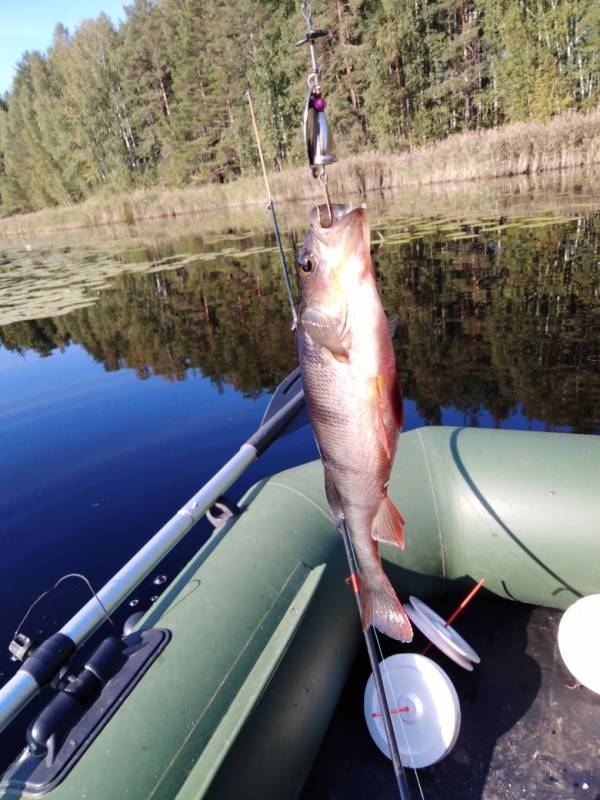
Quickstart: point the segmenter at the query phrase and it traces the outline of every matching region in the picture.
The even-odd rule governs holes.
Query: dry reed
[[[342,159],[329,169],[329,178],[332,193],[336,198],[377,193],[383,196],[394,194],[409,187],[432,187],[443,184],[446,193],[449,184],[518,175],[533,175],[546,172],[590,167],[600,162],[600,109],[586,113],[565,113],[548,122],[514,124],[491,130],[455,134],[441,141],[400,154],[390,154],[370,152]],[[8,238],[28,233],[123,223],[193,214],[202,215],[203,226],[226,228],[229,216],[239,218],[239,208],[247,215],[249,205],[264,205],[264,187],[259,175],[251,175],[227,184],[214,184],[176,189],[157,187],[137,190],[122,196],[100,192],[79,205],[45,210],[0,221],[0,235]],[[271,175],[271,189],[279,204],[320,199],[319,187],[307,177],[306,166]]]

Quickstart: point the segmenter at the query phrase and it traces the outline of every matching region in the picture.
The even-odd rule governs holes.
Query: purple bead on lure
[[[317,95],[312,98],[311,104],[314,109],[319,112],[324,111],[325,107],[325,98],[321,95]]]

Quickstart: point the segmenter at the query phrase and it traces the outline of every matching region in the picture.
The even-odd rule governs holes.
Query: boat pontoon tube
[[[418,584],[427,577],[443,576],[446,590],[453,581],[485,579],[486,588],[503,597],[563,609],[581,596],[600,591],[600,436],[463,428],[435,427],[414,430],[401,437],[391,483],[391,495],[406,520],[406,546],[404,551],[386,547],[383,556],[396,566],[389,571],[399,592],[428,593],[426,586]]]
[[[299,793],[336,704],[361,637],[352,591],[345,582],[347,568],[341,538],[332,526],[324,494],[321,463],[315,462],[278,474],[252,488],[243,500],[244,513],[211,539],[150,609],[140,626],[169,628],[173,639],[61,784],[47,796],[54,799],[126,797],[228,800],[293,798]],[[474,429],[426,428],[401,435],[389,492],[406,520],[406,550],[383,547],[384,565],[402,597],[412,592],[424,597],[485,578],[487,590],[522,601],[565,608],[580,595],[600,591],[600,437]]]

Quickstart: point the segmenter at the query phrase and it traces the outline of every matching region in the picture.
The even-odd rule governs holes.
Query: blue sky
[[[9,90],[12,83],[14,68],[20,57],[26,50],[36,50],[45,51],[51,43],[53,30],[57,22],[62,22],[72,33],[82,19],[96,17],[100,12],[105,12],[115,24],[124,19],[123,6],[132,0],[0,0],[0,95]]]

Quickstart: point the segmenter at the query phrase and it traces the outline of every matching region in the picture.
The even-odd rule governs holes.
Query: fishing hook
[[[326,205],[329,217],[327,222],[324,221],[321,215],[321,206],[319,206],[319,218],[320,224],[323,228],[327,228],[331,226],[333,222],[333,216],[332,207],[328,185],[328,177],[325,169],[323,166],[318,176],[319,182],[323,190]]]

